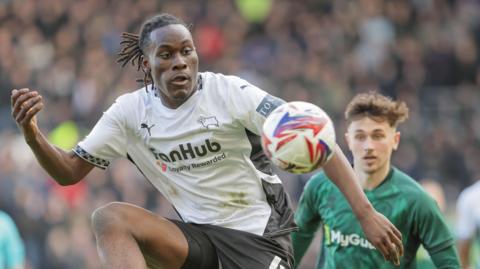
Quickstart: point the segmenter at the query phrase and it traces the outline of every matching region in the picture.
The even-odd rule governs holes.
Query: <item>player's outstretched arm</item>
[[[79,181],[94,168],[92,165],[75,155],[72,151],[67,152],[49,143],[38,127],[36,117],[37,113],[42,110],[43,106],[42,96],[36,91],[32,91],[26,88],[18,90],[14,89],[11,93],[11,104],[12,116],[24,136],[25,140],[34,153],[41,166],[61,185],[72,185]]]
[[[403,254],[402,235],[388,219],[376,211],[368,200],[356,178],[353,170],[339,146],[337,144],[334,154],[327,164],[324,165],[324,170],[326,174],[342,192],[348,201],[353,211],[361,225],[366,237],[385,258],[397,265],[399,264],[399,259]]]

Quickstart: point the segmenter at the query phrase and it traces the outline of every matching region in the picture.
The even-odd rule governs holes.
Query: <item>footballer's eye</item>
[[[379,133],[375,133],[377,134],[373,134],[372,137],[374,140],[379,140],[384,138],[385,136],[386,135]]]
[[[171,53],[169,52],[165,52],[167,51],[159,53],[159,57],[166,60],[167,58],[168,60],[171,56]]]
[[[356,140],[361,141],[365,140],[366,136],[363,134],[356,134],[354,137]]]
[[[193,49],[189,47],[187,47],[183,49],[182,52],[183,55],[190,55],[192,53]]]

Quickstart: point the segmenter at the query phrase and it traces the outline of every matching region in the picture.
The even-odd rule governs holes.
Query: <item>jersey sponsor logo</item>
[[[276,108],[286,102],[278,98],[274,97],[270,95],[266,95],[256,109],[256,113],[257,112],[263,116],[266,117]]]
[[[199,123],[208,130],[216,128],[219,128],[219,123],[216,117],[214,116],[209,117],[205,117],[201,116],[198,120]]]
[[[218,142],[210,141],[210,139],[206,139],[204,143],[200,145],[196,145],[194,146],[190,143],[182,144],[178,145],[178,149],[173,150],[168,153],[163,153],[159,151],[152,147],[149,148],[153,155],[156,160],[161,160],[167,163],[169,163],[183,160],[192,159],[205,156],[209,153],[215,153],[221,151],[221,146]]]
[[[167,168],[167,165],[164,163],[158,160],[157,160],[156,164],[161,167],[162,172],[166,172]]]
[[[335,244],[344,247],[352,246],[356,246],[369,249],[376,249],[367,239],[363,238],[359,235],[354,233],[350,234],[344,234],[340,231],[335,230],[331,229],[328,225],[324,225],[325,239],[327,245]]]

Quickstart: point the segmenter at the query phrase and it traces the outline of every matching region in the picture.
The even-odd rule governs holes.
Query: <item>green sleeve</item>
[[[317,209],[316,198],[318,190],[318,186],[317,182],[318,176],[315,176],[309,180],[300,199],[297,210],[295,214],[295,221],[299,228],[297,232],[292,232],[292,237],[295,263],[298,265],[308,248],[319,226],[321,220]]]
[[[437,269],[459,269],[461,268],[457,251],[455,245],[450,245],[450,246],[439,251],[431,255],[431,258]]]
[[[436,266],[439,268],[460,268],[458,255],[455,249],[455,245],[453,237],[445,220],[444,217],[435,201],[427,194],[419,195],[419,201],[416,212],[414,229],[415,229],[422,244],[429,253]],[[436,257],[437,261],[432,258]]]

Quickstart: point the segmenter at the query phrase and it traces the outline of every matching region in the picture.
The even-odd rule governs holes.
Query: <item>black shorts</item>
[[[293,257],[290,236],[287,234],[272,238],[265,237],[246,232],[221,227],[212,225],[185,223],[180,221],[172,220],[182,231],[187,239],[189,247],[189,252],[182,269],[216,269],[220,268],[225,269],[289,269],[293,268]],[[219,260],[221,264],[219,268]]]

